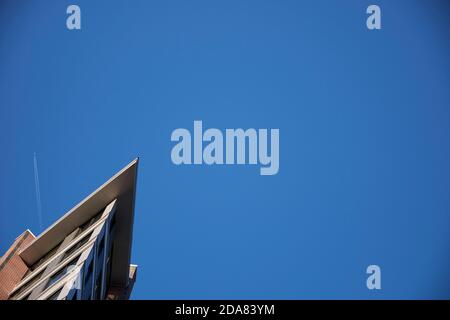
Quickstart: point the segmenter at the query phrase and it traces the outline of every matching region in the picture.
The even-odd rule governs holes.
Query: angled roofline
[[[111,279],[113,284],[119,286],[126,286],[128,282],[130,263],[133,226],[138,162],[140,158],[136,158],[112,177],[105,183],[70,210],[42,233],[18,254],[29,267],[36,262],[49,251],[57,245],[71,232],[76,228],[86,222],[93,217],[113,200],[118,199],[118,204],[116,214],[116,235],[114,241],[114,254],[112,264],[112,270]]]

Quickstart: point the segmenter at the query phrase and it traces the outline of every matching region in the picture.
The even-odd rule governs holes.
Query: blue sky
[[[140,266],[133,299],[178,298],[450,298],[450,196],[450,120],[449,7],[444,1],[148,1],[74,1],[2,1],[0,7],[0,249],[2,253],[26,227],[39,234],[33,170],[33,152],[38,156],[44,229],[135,157],[140,156],[132,261]],[[259,176],[259,166],[174,166],[170,160],[171,132],[178,127],[192,130],[193,120],[202,120],[204,128],[280,128],[280,172],[273,176]],[[65,28],[66,7],[75,2],[82,10],[82,31],[70,31]],[[382,8],[382,31],[367,31],[365,8],[374,2]],[[382,291],[367,291],[365,269],[372,263],[382,268]]]

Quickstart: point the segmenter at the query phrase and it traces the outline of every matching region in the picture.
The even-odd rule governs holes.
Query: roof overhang
[[[136,158],[95,191],[78,204],[42,233],[31,243],[21,251],[20,256],[29,266],[36,262],[49,251],[58,244],[71,232],[76,228],[86,222],[102,209],[115,199],[117,199],[116,224],[116,233],[114,241],[114,255],[112,263],[112,268],[111,279],[113,284],[119,286],[126,286],[128,282],[129,274],[134,214],[134,206],[136,189],[138,158]]]

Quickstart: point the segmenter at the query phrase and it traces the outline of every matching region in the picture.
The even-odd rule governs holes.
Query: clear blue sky
[[[132,261],[139,265],[138,278],[132,298],[450,298],[450,49],[449,45],[450,11],[447,1],[252,1],[248,0],[212,1],[9,1],[0,1],[0,249],[2,253],[26,227],[39,234],[33,171],[33,152],[38,156],[44,228],[53,222],[132,159],[140,156]],[[171,131],[181,127],[192,129],[193,120],[201,120],[206,128],[280,128],[280,172],[274,176],[259,176],[259,166],[174,166],[170,159]],[[382,31],[368,31],[365,25],[365,8],[375,2],[382,7]],[[66,7],[75,2],[82,10],[82,31],[68,31],[65,26]],[[376,293],[366,289],[366,268],[371,263],[382,267],[382,290]]]

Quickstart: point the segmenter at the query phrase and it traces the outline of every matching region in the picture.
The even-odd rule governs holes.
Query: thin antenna
[[[38,216],[39,228],[39,232],[42,232],[42,207],[41,202],[40,187],[38,171],[37,156],[35,151],[34,156],[34,175],[35,185],[36,197]]]

